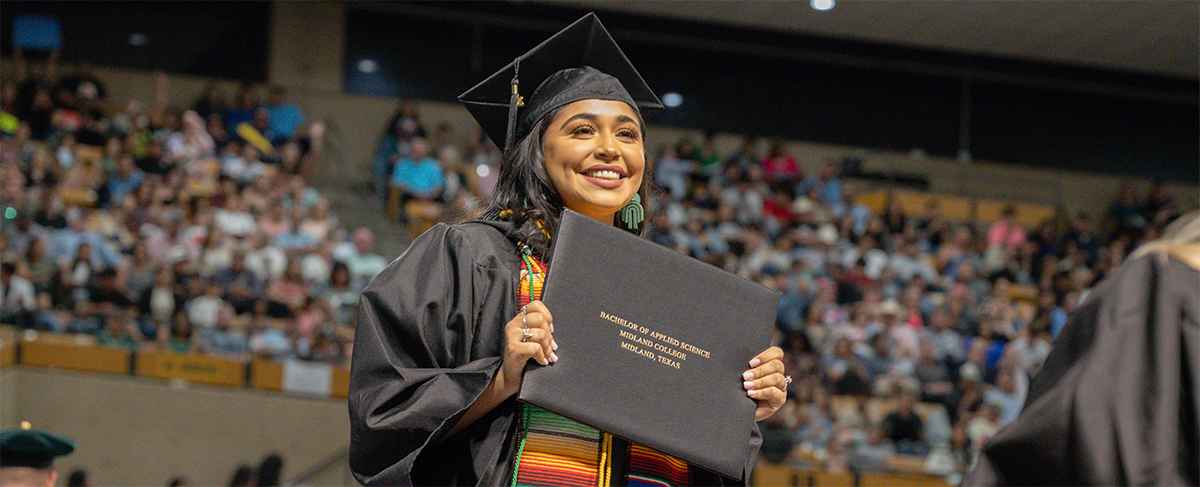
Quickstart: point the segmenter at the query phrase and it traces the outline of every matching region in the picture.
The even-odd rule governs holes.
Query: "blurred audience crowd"
[[[892,198],[877,212],[859,199],[858,178],[845,177],[837,161],[820,161],[813,174],[778,141],[763,152],[752,138],[731,154],[719,152],[711,134],[699,143],[685,138],[651,158],[657,196],[647,207],[651,240],[782,292],[774,340],[787,351],[787,373],[794,378],[785,408],[762,425],[766,461],[808,461],[830,471],[886,469],[897,455],[919,457],[925,471],[953,477],[963,471],[984,442],[1018,415],[1030,383],[1067,318],[1092,287],[1143,241],[1153,240],[1184,209],[1158,182],[1141,198],[1132,184],[1123,186],[1105,211],[1058,215],[1032,228],[1023,227],[1011,207],[995,222],[950,220],[933,200],[922,214],[906,214]],[[81,62],[73,75],[58,78],[30,68],[3,82],[3,113],[13,118],[0,141],[0,208],[13,208],[0,233],[2,320],[26,327],[95,335],[101,343],[158,346],[235,357],[300,358],[345,363],[350,353],[358,292],[390,260],[376,254],[370,230],[346,230],[305,178],[322,151],[323,125],[308,122],[280,88],[241,87],[230,104],[214,84],[185,110],[170,104],[166,77],[160,77],[150,106],[132,99],[118,109],[105,98],[104,84]],[[478,130],[460,147],[448,123],[427,131],[415,104],[403,103],[386,127],[370,166],[376,188],[403,208],[398,217],[408,222],[462,219],[476,211],[492,196],[501,154]]]
[[[308,185],[308,171],[322,156],[323,123],[309,123],[280,87],[240,86],[231,103],[214,82],[194,101],[171,99],[168,77],[159,74],[151,103],[130,99],[119,106],[106,98],[105,85],[84,61],[69,75],[56,78],[47,66],[18,64],[17,77],[0,83],[3,120],[0,147],[0,222],[0,321],[36,329],[93,335],[99,343],[132,347],[152,346],[230,357],[296,358],[344,363],[350,353],[359,290],[389,262],[374,252],[373,234],[366,228],[349,231],[330,213],[329,202]]]

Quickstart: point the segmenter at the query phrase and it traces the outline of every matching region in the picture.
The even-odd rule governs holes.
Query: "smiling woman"
[[[552,313],[539,299],[560,214],[567,208],[639,235],[646,231],[639,202],[646,200],[647,175],[641,112],[662,106],[593,14],[589,14],[459,97],[493,140],[505,142],[505,156],[492,202],[479,220],[453,225],[439,224],[419,237],[364,290],[353,357],[350,400],[352,435],[350,462],[357,479],[365,484],[418,485],[716,485],[744,483],[746,479],[727,479],[547,411],[514,401],[528,362],[545,365],[559,360]],[[784,404],[786,382],[779,348],[773,347],[748,360],[749,369],[737,380],[757,403],[756,420],[766,419]],[[521,78],[540,83],[523,97]],[[755,452],[760,441],[756,429],[746,440]],[[756,457],[751,454],[743,471],[748,475]],[[571,344],[563,344],[564,355],[570,354]]]

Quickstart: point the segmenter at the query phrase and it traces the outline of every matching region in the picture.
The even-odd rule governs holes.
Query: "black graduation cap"
[[[594,14],[589,13],[554,35],[461,95],[459,99],[497,145],[503,143],[505,149],[526,135],[534,124],[549,112],[573,102],[588,99],[599,99],[625,102],[640,112],[664,107],[650,89]],[[518,83],[521,77],[528,83]],[[531,92],[528,87],[537,85]]]
[[[50,468],[55,457],[66,455],[74,451],[75,443],[69,438],[29,428],[28,423],[23,423],[21,429],[6,430],[0,433],[0,467],[27,467],[41,469]]]

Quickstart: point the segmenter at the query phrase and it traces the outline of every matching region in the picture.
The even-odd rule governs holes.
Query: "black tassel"
[[[513,140],[517,118],[517,112],[521,99],[518,92],[520,57],[514,61],[514,74],[511,84],[512,89],[510,99],[506,137],[505,151],[512,147],[515,141]]]

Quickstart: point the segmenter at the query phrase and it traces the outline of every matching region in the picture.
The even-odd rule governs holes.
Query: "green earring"
[[[644,219],[644,210],[641,204],[641,200],[640,195],[635,193],[632,200],[621,209],[621,216],[626,225],[629,230],[633,230],[639,227]]]

